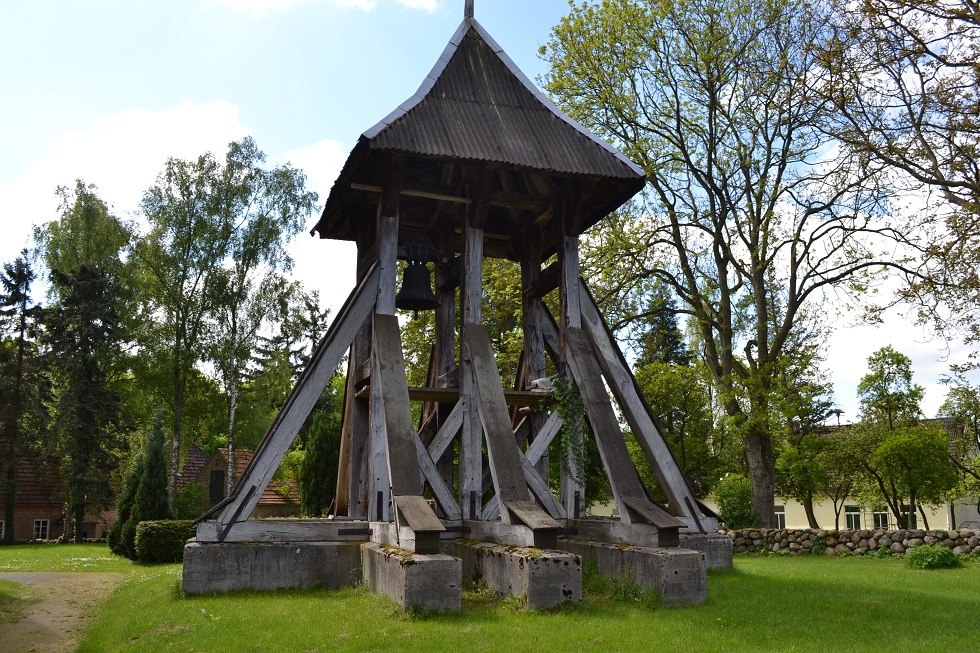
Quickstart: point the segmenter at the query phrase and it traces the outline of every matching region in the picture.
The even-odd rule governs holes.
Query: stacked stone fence
[[[874,530],[770,529],[750,528],[723,532],[733,539],[733,553],[760,553],[790,555],[823,555],[840,556],[869,554],[886,555],[886,551],[896,555],[902,555],[909,549],[916,546],[938,544],[949,547],[957,556],[980,555],[980,530],[909,529],[895,530],[878,529]]]

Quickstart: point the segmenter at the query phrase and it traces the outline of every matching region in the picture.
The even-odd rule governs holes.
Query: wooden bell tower
[[[465,532],[472,539],[553,549],[567,528],[600,540],[677,547],[680,532],[716,532],[717,519],[698,502],[660,434],[625,359],[579,272],[579,237],[639,191],[645,182],[643,171],[616,150],[559,111],[518,69],[475,19],[468,1],[464,19],[417,92],[357,140],[312,231],[321,237],[356,242],[358,282],[231,495],[198,523],[198,541],[220,541],[331,537],[354,524],[371,522],[373,537],[418,553],[438,552],[440,540]],[[330,378],[349,350],[336,506],[332,520],[258,527],[247,521],[263,491]],[[600,521],[584,519],[585,491],[579,474],[563,471],[556,485],[548,475],[547,453],[563,422],[547,386],[555,375],[576,385],[585,406],[586,436],[595,438],[619,517]],[[423,261],[435,271],[436,317],[425,386],[408,387],[396,305],[398,259]],[[490,335],[483,323],[483,262],[492,256],[519,263],[522,292],[523,350],[517,379],[500,378]],[[627,451],[620,414],[639,441],[668,501],[663,506],[651,500]],[[558,291],[558,315],[550,313],[543,298]],[[412,402],[421,402],[421,423],[413,423]]]

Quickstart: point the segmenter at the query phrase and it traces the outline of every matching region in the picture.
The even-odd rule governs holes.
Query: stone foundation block
[[[443,541],[443,549],[462,559],[464,577],[482,579],[488,587],[500,593],[512,595],[526,601],[527,606],[536,609],[547,609],[565,602],[579,602],[582,596],[581,559],[576,555],[563,551],[511,546],[465,539]]]
[[[729,536],[717,533],[703,534],[686,534],[682,533],[680,537],[680,547],[697,551],[703,555],[707,569],[722,569],[733,568],[733,541]]]
[[[426,611],[457,611],[461,609],[462,563],[458,558],[443,554],[418,554],[391,546],[372,542],[362,544],[360,550],[364,585],[372,591],[390,598],[404,610],[415,609]]]
[[[308,587],[320,585],[329,588],[356,585],[361,576],[360,544],[356,542],[319,542],[273,543],[269,542],[199,543],[192,539],[184,547],[182,589],[189,594],[199,594],[245,590],[272,590]]]
[[[679,548],[656,548],[567,539],[560,542],[561,549],[580,555],[585,563],[594,562],[599,573],[613,579],[628,578],[642,589],[652,589],[658,592],[663,602],[668,605],[700,605],[705,601],[707,594],[707,569],[703,555],[697,551]]]

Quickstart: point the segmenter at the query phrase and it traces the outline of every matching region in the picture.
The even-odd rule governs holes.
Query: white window
[[[877,510],[873,512],[873,521],[875,529],[885,529],[889,528],[889,513],[884,510]]]
[[[778,529],[786,529],[785,506],[778,505],[774,507],[774,527]]]
[[[861,527],[861,509],[859,506],[849,505],[845,507],[845,516],[846,528],[852,530],[859,530]]]
[[[49,533],[49,520],[45,519],[34,520],[33,533],[33,540],[47,540]]]

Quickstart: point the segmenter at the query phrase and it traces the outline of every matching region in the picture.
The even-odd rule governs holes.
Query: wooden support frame
[[[377,266],[373,266],[350,295],[314,352],[310,362],[302,374],[229,497],[206,513],[201,520],[218,513],[217,521],[226,529],[232,524],[250,516],[296,435],[309,415],[358,331],[367,319],[373,309],[377,293],[379,275]]]

